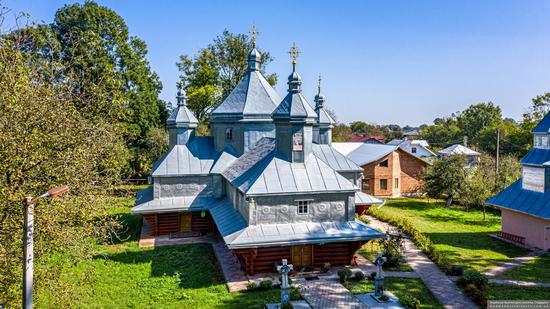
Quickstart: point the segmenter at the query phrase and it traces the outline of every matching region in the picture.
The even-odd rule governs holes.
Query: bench
[[[497,236],[504,239],[523,245],[525,245],[525,237],[520,236],[504,232],[501,231],[497,233]]]

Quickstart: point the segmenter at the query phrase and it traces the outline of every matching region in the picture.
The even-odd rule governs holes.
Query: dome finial
[[[178,91],[176,97],[178,106],[185,106],[186,102],[186,94],[184,89],[182,83],[178,83]]]
[[[293,71],[293,72],[295,71],[296,61],[297,57],[301,54],[301,52],[296,45],[296,44],[294,41],[293,44],[288,52],[292,59]]]
[[[321,92],[321,83],[322,79],[321,78],[321,74],[319,74],[318,79],[318,94],[322,93]]]
[[[256,40],[259,33],[257,31],[255,24],[253,24],[250,32],[252,39],[253,48],[257,47],[256,46]]]

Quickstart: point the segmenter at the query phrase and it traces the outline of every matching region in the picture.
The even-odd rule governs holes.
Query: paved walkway
[[[517,267],[522,264],[535,258],[541,254],[540,252],[531,251],[525,256],[514,258],[508,261],[504,262],[498,266],[489,270],[483,273],[490,278],[498,276]]]
[[[360,301],[339,282],[330,280],[324,280],[306,281],[301,286],[301,296],[310,304],[313,309],[331,309],[335,308],[350,309],[367,309],[369,308]]]
[[[425,255],[416,247],[412,241],[408,239],[404,239],[401,254],[408,264],[420,277],[424,283],[432,293],[445,308],[478,308],[468,297],[464,295],[452,280],[448,277]],[[396,228],[369,215],[371,221],[369,225],[384,231],[393,230]]]
[[[241,270],[241,266],[237,258],[233,252],[218,238],[214,238],[214,242],[212,244],[213,248],[219,264],[222,270],[226,284],[230,292],[246,290],[246,287],[249,281],[243,270]]]

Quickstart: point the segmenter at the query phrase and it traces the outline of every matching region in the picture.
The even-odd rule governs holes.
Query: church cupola
[[[317,117],[315,112],[300,91],[302,82],[300,76],[296,70],[296,59],[300,52],[294,43],[289,53],[292,58],[293,69],[288,79],[288,93],[278,106],[273,113],[273,121],[275,122],[276,130],[277,150],[287,156],[287,158],[293,162],[303,163],[311,153],[313,138],[313,126],[316,122]]]
[[[176,145],[182,145],[187,144],[189,140],[193,138],[195,133],[195,129],[198,125],[198,121],[191,111],[186,107],[186,95],[184,89],[179,85],[177,96],[177,105],[168,118],[166,124],[169,131],[169,147],[171,148]]]
[[[321,144],[331,144],[332,140],[332,129],[335,122],[324,106],[325,101],[325,97],[321,92],[321,78],[319,75],[318,84],[318,92],[314,99],[315,103],[315,111],[317,115],[317,120],[314,126],[313,131],[313,139],[316,143]]]

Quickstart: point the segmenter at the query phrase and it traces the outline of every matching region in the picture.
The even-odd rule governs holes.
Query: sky
[[[287,52],[294,41],[302,52],[298,59],[297,70],[302,77],[304,95],[313,103],[318,75],[322,74],[322,91],[327,98],[326,105],[336,113],[338,121],[346,123],[357,120],[378,124],[420,125],[432,123],[434,118],[448,116],[475,103],[491,101],[501,106],[504,116],[519,119],[529,106],[533,97],[550,91],[550,1],[525,0],[389,1],[207,1],[147,1],[136,0],[102,1],[98,3],[114,10],[126,21],[131,34],[145,40],[149,51],[147,58],[163,83],[162,100],[174,102],[178,72],[175,64],[182,54],[192,55],[207,45],[225,29],[235,33],[248,33],[253,23],[259,31],[258,48],[269,51],[275,59],[266,70],[280,75],[276,89],[283,98],[287,89],[286,80],[291,71],[291,60]],[[28,12],[32,19],[51,23],[57,9],[68,3],[83,2],[66,0],[0,0],[15,12]]]

